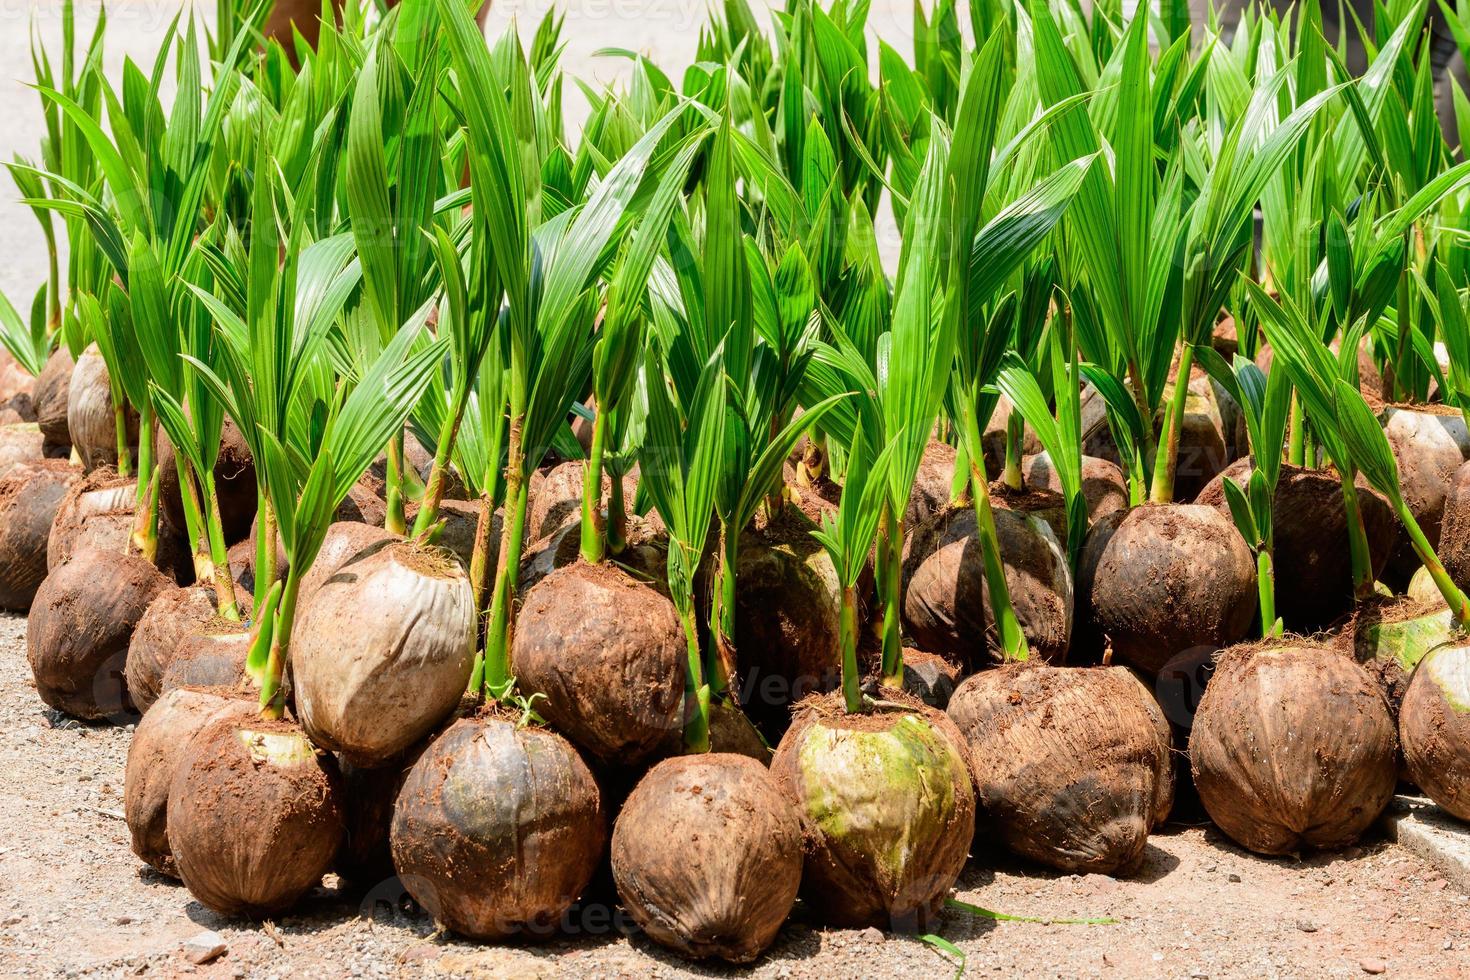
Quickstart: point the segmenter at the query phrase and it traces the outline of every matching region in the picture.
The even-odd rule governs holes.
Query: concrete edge
[[[1387,837],[1428,862],[1446,877],[1449,883],[1463,893],[1470,894],[1470,825],[1458,820],[1439,808],[1427,798],[1396,795],[1378,821]]]

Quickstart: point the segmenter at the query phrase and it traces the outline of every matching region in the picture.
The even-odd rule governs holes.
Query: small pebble
[[[1366,958],[1360,961],[1360,968],[1366,973],[1372,975],[1384,974],[1387,970],[1387,965],[1384,960],[1377,958]]]
[[[1233,873],[1229,873],[1227,880],[1232,883],[1240,883],[1242,879],[1239,874]]]
[[[185,958],[194,965],[203,965],[211,962],[225,954],[227,947],[222,937],[216,931],[208,930],[196,935],[185,943],[183,949]]]
[[[1317,931],[1318,927],[1314,922],[1305,919],[1297,920],[1296,928],[1301,931],[1307,933],[1313,933]]]

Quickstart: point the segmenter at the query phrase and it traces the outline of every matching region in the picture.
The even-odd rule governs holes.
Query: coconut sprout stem
[[[208,508],[205,514],[208,543],[213,575],[213,582],[219,614],[226,619],[239,621],[240,615],[235,598],[233,579],[230,572],[227,547],[224,539],[222,517],[213,473],[204,473],[203,477],[204,485],[204,495]]]
[[[1018,410],[1013,409],[1007,417],[1005,451],[1005,461],[1002,478],[1006,486],[1018,492],[1024,488],[1021,469],[1021,447],[1024,434],[1024,419]]]
[[[287,576],[275,614],[265,672],[260,695],[260,715],[267,719],[280,719],[284,712],[284,696],[282,682],[289,655],[289,645],[294,622],[296,603],[300,582],[300,574],[294,563]]]
[[[1305,466],[1304,418],[1298,396],[1293,392],[1289,418],[1288,453],[1288,462],[1297,467]]]
[[[610,487],[606,528],[607,545],[612,554],[620,554],[627,548],[627,513],[622,483],[620,474],[614,474]]]
[[[964,441],[971,447],[969,463],[972,500],[993,617],[1001,642],[1004,659],[1009,662],[1022,662],[1029,659],[1029,647],[1011,603],[994,522],[994,515],[983,463],[983,456],[980,452],[981,440],[978,419],[969,399],[964,399],[965,405],[959,414]]]
[[[386,506],[385,529],[394,534],[403,535],[407,530],[405,512],[404,487],[404,435],[400,430],[389,443],[386,450]]]
[[[884,683],[890,686],[901,686],[903,671],[903,656],[901,631],[902,591],[901,583],[904,527],[901,518],[895,519],[890,505],[885,511],[877,552],[880,565],[878,569],[883,607],[881,671]]]
[[[469,574],[477,623],[484,610],[485,595],[487,591],[489,574],[488,557],[490,541],[490,530],[493,522],[494,502],[492,494],[483,491],[480,495],[481,508],[477,518],[475,534],[470,563]]]
[[[198,483],[194,471],[181,457],[177,455],[181,498],[185,512],[196,581],[211,582],[214,576],[213,563],[209,550],[208,535],[205,525],[204,509]]]
[[[714,596],[715,609],[711,618],[713,627],[712,646],[714,653],[711,664],[710,679],[713,697],[722,698],[726,695],[729,679],[735,672],[735,625],[739,530],[727,527],[722,521],[720,532],[720,556],[717,572],[718,581]]]
[[[506,692],[509,682],[509,655],[514,622],[514,607],[517,578],[523,544],[527,499],[522,440],[523,416],[515,415],[511,421],[508,444],[509,460],[507,469],[506,514],[487,631],[484,670],[484,685],[487,695],[498,699]]]
[[[589,456],[584,467],[583,491],[581,504],[582,516],[580,528],[580,551],[582,559],[593,564],[603,561],[607,550],[607,538],[601,488],[604,463],[608,412],[599,404],[595,415]]]
[[[1470,599],[1455,583],[1437,556],[1405,501],[1399,496],[1394,502],[1396,510],[1417,554],[1448,606],[1459,630],[1464,631],[1470,628]]]
[[[253,608],[258,622],[268,596],[276,580],[277,557],[276,522],[274,511],[267,497],[263,492],[258,492],[258,518],[256,534],[256,551],[254,571],[255,581]]]
[[[848,713],[856,713],[862,709],[862,699],[856,649],[857,645],[857,595],[855,587],[849,586],[843,588],[839,615],[839,642],[842,659],[842,683],[845,706]]]
[[[424,534],[437,519],[447,480],[449,457],[467,408],[469,397],[469,387],[466,383],[454,395],[450,411],[444,420],[439,434],[434,457],[421,504],[413,526],[413,536],[417,537]]]
[[[1163,429],[1163,442],[1155,459],[1149,500],[1154,503],[1173,503],[1178,453],[1188,392],[1188,384],[1193,362],[1193,346],[1184,344],[1180,357],[1171,398],[1166,407]]]
[[[684,733],[684,742],[687,753],[705,753],[710,750],[709,729],[711,694],[710,687],[703,679],[703,664],[693,603],[686,598],[681,601],[680,615],[686,638],[687,664],[685,686],[686,710]]]
[[[1355,481],[1356,472],[1348,472],[1341,477],[1342,493],[1349,540],[1350,556],[1354,585],[1354,593],[1356,601],[1363,602],[1374,595],[1374,578],[1371,555],[1368,543]]]
[[[1283,632],[1283,625],[1276,612],[1275,577],[1273,556],[1270,544],[1261,546],[1257,554],[1257,578],[1260,614],[1263,637],[1281,636]]]

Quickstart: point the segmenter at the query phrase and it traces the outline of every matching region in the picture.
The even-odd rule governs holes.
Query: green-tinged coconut
[[[809,908],[822,922],[841,927],[873,926],[903,930],[923,929],[935,921],[965,862],[974,830],[975,800],[963,736],[943,713],[918,704],[899,692],[883,690],[882,699],[897,705],[849,715],[838,693],[807,701],[779,746],[770,768],[806,825],[807,855],[801,893]]]
[[[830,556],[810,533],[817,526],[797,507],[787,506],[776,521],[749,530],[741,536],[737,563],[734,643],[741,702],[754,721],[784,723],[790,705],[813,693],[831,691],[840,682],[839,622],[842,590]]]
[[[5,476],[20,466],[41,462],[45,457],[43,450],[43,438],[38,425],[34,423],[20,422],[0,425],[0,478]]]
[[[256,473],[250,449],[233,420],[226,417],[223,421],[219,448],[213,471],[223,537],[227,545],[233,545],[247,538],[257,513],[259,500]],[[182,530],[187,526],[180,488],[178,468],[173,446],[161,425],[155,439],[155,461],[159,474],[160,519],[171,527]]]
[[[168,839],[179,875],[195,899],[219,915],[265,919],[287,911],[322,880],[342,840],[343,824],[338,798],[339,778],[333,757],[315,748],[298,726],[290,722],[225,716],[205,724],[189,745],[170,785],[167,812]]]
[[[73,369],[68,389],[67,422],[71,443],[88,471],[101,466],[116,466],[118,462],[118,442],[111,385],[106,365],[97,347],[94,343],[79,356]],[[126,439],[128,447],[136,447],[138,439],[138,416],[129,407],[126,411]]]
[[[1429,571],[1426,567],[1421,566],[1411,578],[1404,594],[1405,598],[1413,602],[1432,606],[1444,604],[1443,596]]]
[[[54,519],[70,487],[79,478],[79,471],[62,460],[42,460],[19,467],[0,479],[0,609],[28,610],[37,590],[47,573],[47,542]]]
[[[1222,648],[1246,637],[1256,613],[1256,570],[1253,555],[1229,518],[1210,507],[1199,505],[1150,505],[1107,516],[1090,528],[1079,567],[1079,603],[1094,632],[1108,640],[1117,659],[1152,676],[1175,657],[1196,647]]]
[[[1447,572],[1461,589],[1470,588],[1470,461],[1457,469],[1450,483],[1446,496],[1440,534],[1436,551]]]
[[[161,697],[138,724],[128,748],[124,790],[124,813],[131,837],[133,853],[160,873],[178,878],[168,838],[167,810],[170,786],[194,737],[212,721],[227,716],[242,721],[252,715],[252,701],[217,690],[185,688],[171,691]]]
[[[211,622],[217,616],[217,604],[213,588],[206,586],[168,588],[157,595],[139,621],[129,643],[125,672],[129,694],[137,711],[146,712],[161,694],[163,677],[183,638]]]
[[[1400,709],[1399,734],[1406,768],[1412,781],[1440,807],[1461,820],[1470,820],[1470,648],[1461,637],[1457,642],[1436,648],[1425,655],[1412,675]]]
[[[541,693],[536,710],[555,728],[601,764],[636,766],[653,753],[669,732],[681,728],[686,665],[686,640],[676,609],[668,597],[614,565],[579,562],[551,573],[525,595],[514,637],[510,666],[521,691]]]
[[[802,827],[789,799],[782,794],[771,774],[757,762],[741,755],[711,754],[668,759],[651,769],[632,792],[618,816],[612,839],[612,868],[619,896],[634,920],[653,940],[693,959],[717,957],[739,964],[752,961],[774,941],[796,898],[802,875]]]
[[[968,740],[976,787],[978,840],[995,840],[1016,853],[1060,870],[1081,873],[1128,874],[1140,867],[1149,833],[1166,818],[1173,800],[1174,778],[1169,727],[1152,695],[1128,669],[1118,667],[1064,668],[1022,663],[976,674],[963,682],[950,701],[948,713]]]
[[[1274,646],[1258,645],[1224,652],[1195,716],[1189,744],[1194,781],[1205,809],[1217,826],[1240,845],[1258,853],[1277,855],[1309,849],[1332,850],[1349,846],[1374,823],[1393,795],[1398,769],[1396,730],[1387,705],[1374,679],[1350,658],[1336,650],[1295,644]]]
[[[1289,630],[1305,634],[1321,630],[1351,610],[1354,602],[1354,585],[1349,533],[1340,477],[1333,473],[1283,464],[1272,500],[1277,612]],[[1396,539],[1398,524],[1389,503],[1360,480],[1356,492],[1375,577],[1383,570]],[[1254,470],[1249,458],[1235,461],[1202,490],[1195,502],[1213,507],[1228,519],[1232,519],[1222,483],[1230,478],[1244,491]]]
[[[905,628],[920,648],[952,659],[970,670],[1000,662],[1001,650],[994,622],[973,509],[959,506],[911,532],[906,542],[903,611]],[[1039,517],[1017,510],[995,508],[994,521],[1012,606],[1034,656],[1059,663],[1067,654],[1072,630],[1073,582],[1065,552],[1049,525]]]
[[[138,557],[109,552],[86,551],[52,570],[37,592],[27,622],[27,653],[39,696],[47,705],[80,718],[97,719],[120,716],[131,708],[125,681],[125,662],[132,633],[155,597],[172,585],[154,566]]]
[[[1081,460],[1081,488],[1090,521],[1094,521],[1108,514],[1128,508],[1130,499],[1127,479],[1116,463],[1098,457],[1083,456]],[[1043,452],[1024,459],[1022,465],[1023,482],[1027,488],[1046,490],[1059,495],[1064,492],[1061,478],[1048,453]]]
[[[446,551],[403,541],[349,562],[314,593],[299,614],[292,638],[292,677],[296,709],[306,733],[318,744],[342,754],[355,764],[369,767],[386,763],[429,733],[455,709],[466,688],[473,666],[476,624],[472,592],[466,574]]]
[[[1348,630],[1355,659],[1378,681],[1392,712],[1397,715],[1411,674],[1429,651],[1455,641],[1458,631],[1451,613],[1436,590],[1431,600],[1422,602],[1411,598],[1367,603],[1356,615]]]
[[[67,421],[67,410],[70,380],[75,363],[66,345],[62,344],[52,353],[42,371],[37,377],[33,397],[33,407],[48,455],[58,452],[65,456],[70,450],[71,442]]]
[[[433,741],[410,771],[395,805],[391,833],[393,861],[405,889],[443,927],[476,940],[545,937],[588,885],[603,854],[608,832],[596,779],[569,742],[549,731],[483,715],[458,721]]]

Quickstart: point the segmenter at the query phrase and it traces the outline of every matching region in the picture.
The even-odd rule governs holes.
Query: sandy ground
[[[567,917],[567,937],[533,947],[490,947],[437,936],[392,879],[364,892],[323,887],[293,915],[265,925],[222,921],[133,857],[121,813],[124,764],[132,727],[84,725],[45,709],[34,691],[24,653],[24,618],[0,617],[0,976],[172,976],[191,972],[203,977],[469,976],[490,978],[747,976],[752,978],[951,977],[957,968],[921,941],[866,931],[831,931],[807,925],[800,906],[769,953],[747,970],[692,967],[634,933],[609,897],[595,895]],[[1429,866],[1397,846],[1375,838],[1342,855],[1268,860],[1243,853],[1205,826],[1174,824],[1153,839],[1142,874],[1131,880],[1051,874],[979,851],[959,885],[958,898],[988,908],[1034,918],[1107,918],[1112,924],[1082,925],[992,921],[957,912],[947,914],[940,933],[967,954],[969,976],[1168,978],[1361,977],[1379,969],[1394,977],[1470,977],[1470,903]],[[185,959],[184,945],[204,930],[218,930],[228,951],[210,964],[196,968]]]

